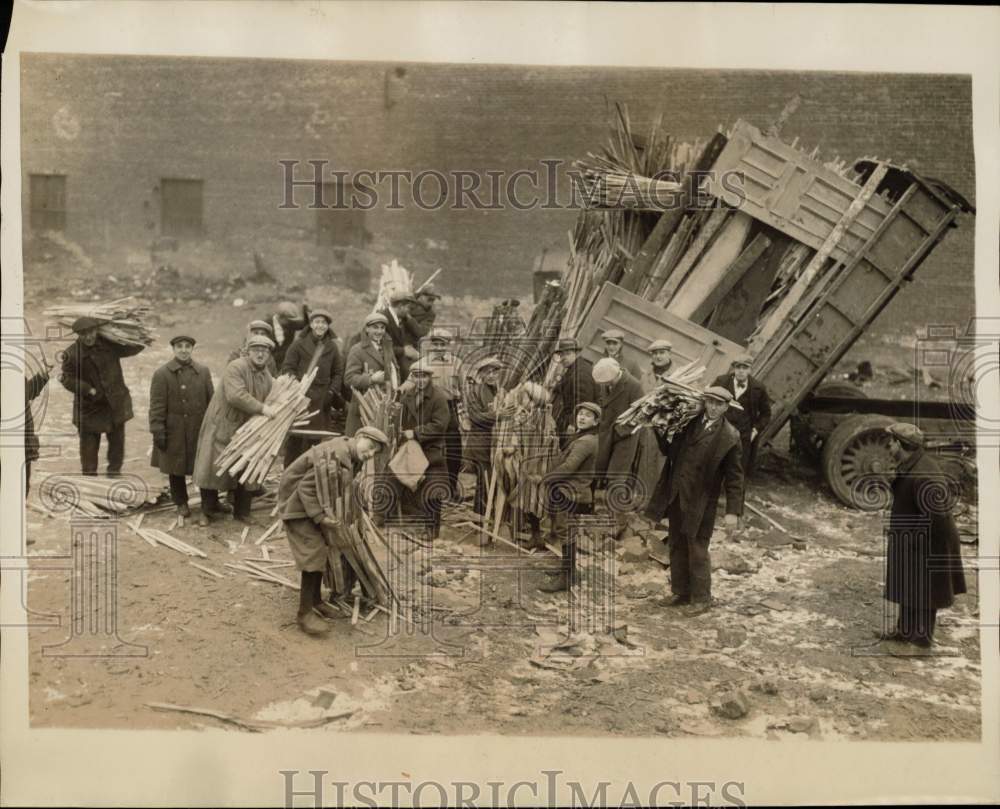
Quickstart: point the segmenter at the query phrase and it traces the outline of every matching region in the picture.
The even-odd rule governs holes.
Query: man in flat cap
[[[734,404],[732,394],[724,388],[712,386],[702,393],[703,412],[668,442],[660,435],[661,449],[668,459],[646,512],[648,518],[658,523],[665,515],[669,520],[670,575],[672,596],[659,601],[661,606],[682,607],[688,615],[696,615],[708,610],[712,604],[709,544],[714,529],[718,499],[724,485],[726,496],[726,528],[735,531],[742,494],[741,446],[738,432],[725,418],[725,411]]]
[[[744,354],[733,360],[730,373],[720,375],[712,384],[729,390],[742,409],[729,408],[726,417],[739,433],[741,438],[744,485],[744,497],[755,462],[757,446],[756,439],[771,420],[771,401],[765,386],[750,373],[754,359],[748,354]],[[742,517],[743,507],[741,502],[740,514]]]
[[[881,635],[881,639],[925,649],[932,645],[938,610],[952,606],[956,595],[966,592],[958,531],[951,513],[954,500],[948,480],[935,459],[925,451],[925,437],[920,429],[910,423],[898,422],[887,427],[890,450],[898,466],[892,485],[893,503],[886,532],[887,550],[884,598],[900,606],[896,628]]]
[[[404,329],[408,340],[414,345],[418,345],[422,339],[430,334],[437,317],[437,313],[434,307],[436,302],[441,296],[436,293],[433,284],[426,284],[413,294],[414,300],[404,321]]]
[[[492,447],[493,431],[498,415],[495,402],[499,389],[500,373],[504,364],[498,357],[490,356],[479,361],[475,368],[477,381],[469,389],[466,406],[469,428],[466,435],[465,460],[476,476],[476,488],[474,502],[474,512],[484,519],[488,495],[487,486],[492,463]]]
[[[289,301],[282,301],[277,306],[275,312],[270,319],[272,327],[272,339],[277,343],[272,357],[278,369],[282,366],[286,352],[294,340],[302,330],[308,327],[309,321],[309,310],[306,302],[301,303],[301,307]]]
[[[386,317],[386,333],[390,337],[397,366],[403,380],[408,378],[410,365],[419,358],[416,339],[405,330],[405,322],[415,302],[413,296],[400,290],[391,292],[387,305],[382,309],[378,311]]]
[[[604,356],[615,360],[636,379],[640,379],[642,372],[638,362],[625,359],[623,352],[625,341],[625,334],[621,329],[606,329],[602,334],[602,340],[604,344]]]
[[[445,456],[452,499],[459,496],[458,482],[463,456],[460,420],[465,411],[462,397],[461,364],[458,357],[449,349],[453,339],[451,332],[443,328],[433,328],[422,342],[427,365],[433,372],[434,385],[445,397],[448,403],[450,418],[445,440]]]
[[[599,446],[596,464],[596,484],[599,489],[630,484],[638,446],[638,435],[629,428],[617,424],[616,420],[634,401],[643,395],[639,381],[614,359],[603,358],[593,366],[593,378],[598,388],[598,403],[602,410],[599,428]],[[615,510],[613,515],[617,530],[617,539],[623,538],[630,517],[623,510]]]
[[[643,371],[640,380],[644,393],[649,393],[660,385],[669,375],[673,367],[672,343],[665,339],[659,339],[652,342],[647,350],[651,365]]]
[[[360,399],[370,388],[375,387],[387,392],[396,389],[401,382],[391,339],[386,333],[387,316],[375,311],[366,317],[361,338],[350,348],[345,366],[344,381],[352,393],[348,406],[346,434],[350,436],[355,434],[362,425]]]
[[[658,439],[653,428],[645,425],[638,432],[638,442],[636,466],[636,475],[641,485],[641,490],[645,493],[644,504],[647,504],[663,469],[665,458],[660,451]],[[643,372],[640,382],[644,395],[650,393],[662,384],[669,375],[673,366],[672,343],[665,339],[659,339],[652,342],[647,349],[651,364]]]
[[[594,381],[592,375],[592,364],[581,355],[578,342],[574,339],[563,339],[558,341],[552,355],[553,362],[558,365],[556,380],[553,387],[552,411],[560,441],[560,446],[565,447],[575,427],[576,410],[579,403],[588,401],[592,402],[597,399]]]
[[[321,597],[323,573],[327,572],[331,591],[330,600],[349,596],[357,580],[360,564],[354,555],[354,544],[344,537],[344,532],[361,517],[356,511],[360,506],[355,480],[366,462],[388,447],[388,437],[374,427],[362,427],[351,437],[337,437],[315,445],[301,455],[283,472],[278,491],[279,512],[296,566],[300,572],[300,599],[296,623],[308,635],[325,635],[329,628],[325,621],[343,617],[343,613]]]
[[[399,501],[403,505],[413,503],[425,519],[430,539],[436,539],[439,534],[441,518],[441,504],[448,494],[448,479],[445,455],[445,439],[450,417],[447,398],[433,383],[433,371],[425,359],[420,359],[411,366],[409,377],[400,388],[401,420],[401,439],[418,441],[428,465],[412,497],[398,479],[393,479]]]
[[[273,341],[263,336],[253,336],[247,342],[247,356],[229,362],[223,374],[222,384],[215,391],[204,417],[199,435],[193,478],[195,483],[201,490],[202,503],[198,523],[201,527],[230,510],[221,504],[218,495],[220,491],[233,491],[233,510],[234,518],[247,524],[251,522],[252,499],[256,490],[240,483],[227,473],[216,470],[216,461],[225,449],[238,429],[253,416],[259,414],[272,419],[275,414],[274,408],[265,403],[274,379],[266,368],[274,346]]]
[[[151,464],[168,476],[172,500],[180,517],[190,517],[186,477],[193,474],[199,434],[206,411],[214,393],[211,373],[208,368],[192,359],[192,354],[196,341],[193,337],[181,334],[169,340],[175,357],[154,372],[150,386],[148,421],[153,443]]]
[[[323,308],[311,309],[308,331],[303,329],[287,351],[280,372],[301,380],[315,369],[316,373],[306,393],[309,399],[309,412],[314,412],[305,429],[323,431],[331,431],[332,423],[329,408],[343,406],[341,391],[344,369],[339,347],[331,329],[333,318],[329,311]],[[286,440],[284,463],[287,467],[310,446],[318,440],[303,436],[289,435]]]
[[[561,546],[562,570],[551,580],[538,588],[545,592],[557,592],[569,589],[574,582],[576,559],[576,539],[572,532],[572,518],[577,515],[593,513],[593,494],[592,487],[598,449],[598,426],[603,410],[595,403],[586,401],[579,404],[576,411],[576,429],[542,480],[545,485],[555,539]],[[539,543],[533,543],[537,550]]]
[[[98,331],[103,321],[90,317],[80,317],[73,324],[72,329],[78,337],[66,350],[63,357],[60,380],[63,386],[74,395],[73,410],[73,423],[79,431],[79,445],[82,474],[97,476],[99,450],[102,433],[106,436],[108,446],[107,455],[107,473],[110,478],[121,474],[125,451],[125,424],[134,416],[130,392],[124,381],[121,359],[140,353],[146,347],[124,345],[105,338]]]
[[[232,350],[226,361],[229,362],[238,358],[247,356],[247,341],[254,336],[264,336],[274,341],[274,331],[272,326],[266,321],[257,319],[250,322],[247,327],[247,332],[240,346]],[[273,354],[268,361],[268,369],[272,376],[277,376],[279,366],[276,359]]]

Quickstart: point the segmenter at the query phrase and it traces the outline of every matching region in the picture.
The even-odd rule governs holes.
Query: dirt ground
[[[545,558],[525,559],[500,542],[481,548],[461,506],[447,509],[442,537],[431,550],[411,547],[420,581],[427,583],[436,615],[431,636],[418,631],[389,636],[389,618],[363,608],[356,626],[345,616],[324,640],[305,637],[294,624],[297,593],[281,585],[258,581],[223,565],[262,557],[256,540],[272,522],[267,506],[255,513],[256,525],[242,544],[239,524],[227,520],[204,530],[188,524],[171,532],[207,554],[196,562],[221,574],[219,579],[192,566],[190,558],[164,547],[152,548],[119,522],[117,570],[117,634],[121,642],[147,648],[144,656],[114,656],[137,648],[105,641],[106,657],[60,657],[54,646],[69,638],[70,572],[52,565],[71,551],[69,522],[26,511],[32,570],[26,577],[26,600],[36,622],[59,615],[59,625],[30,628],[30,714],[34,727],[155,729],[239,726],[213,718],[151,709],[150,702],[209,709],[246,722],[311,723],[330,728],[418,733],[469,733],[905,740],[974,740],[980,737],[980,661],[976,575],[966,570],[971,592],[942,614],[934,657],[895,657],[876,653],[873,637],[883,619],[880,515],[847,510],[822,488],[814,470],[796,468],[779,456],[766,463],[753,487],[754,502],[790,531],[788,536],[756,517],[738,535],[713,537],[715,609],[688,619],[654,603],[667,590],[668,572],[632,541],[617,550],[614,627],[626,627],[611,636],[566,629],[571,601],[537,591]],[[195,357],[218,373],[247,321],[267,312],[275,292],[251,286],[238,290],[245,304],[234,308],[232,294],[157,299],[160,338],[184,328],[200,338]],[[146,418],[150,375],[170,354],[162,339],[124,366],[138,416],[128,424],[125,472],[143,476],[156,492],[167,482],[149,463]],[[78,452],[70,421],[70,395],[53,380],[41,426],[44,458],[33,469],[32,503],[46,474],[78,471]],[[302,296],[328,304],[342,335],[354,327],[371,301],[327,287],[305,288]],[[35,334],[44,333],[41,308],[72,299],[47,283],[27,284],[26,313]],[[489,302],[444,299],[442,322],[461,323],[489,311]],[[172,511],[147,514],[142,527],[170,528]],[[281,537],[265,543],[272,559],[291,559]],[[462,558],[478,563],[530,569],[463,570]],[[452,569],[425,566],[447,556]],[[663,532],[643,535],[653,550]],[[294,567],[278,573],[296,580]]]

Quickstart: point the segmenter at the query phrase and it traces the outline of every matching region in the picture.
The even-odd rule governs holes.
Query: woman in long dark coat
[[[926,648],[932,644],[937,610],[953,606],[955,595],[966,592],[959,537],[951,512],[952,499],[948,480],[935,460],[925,453],[923,432],[911,424],[901,422],[888,426],[891,451],[898,462],[897,473],[892,485],[893,501],[887,535],[886,600],[899,604],[899,614],[896,629],[882,636],[884,640],[902,641]]]
[[[211,374],[208,368],[192,359],[191,354],[196,342],[193,337],[178,335],[171,339],[170,344],[174,352],[174,358],[156,370],[151,380],[148,419],[153,441],[151,464],[168,476],[172,499],[180,516],[189,517],[186,477],[193,475],[200,428],[214,391]]]

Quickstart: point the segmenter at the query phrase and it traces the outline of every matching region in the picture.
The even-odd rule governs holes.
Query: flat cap
[[[299,307],[295,304],[289,301],[281,301],[276,308],[276,313],[278,317],[288,320],[299,318],[302,313]]]
[[[311,309],[309,313],[309,318],[310,322],[317,317],[321,317],[327,320],[328,324],[332,324],[333,318],[329,311],[321,308],[319,309]]]
[[[434,372],[425,358],[421,358],[412,364],[409,370],[409,375],[412,376],[417,374],[433,376]]]
[[[190,342],[192,346],[196,344],[197,341],[193,337],[186,335],[181,334],[175,336],[170,339],[169,344],[172,346],[179,342],[185,341]]]
[[[491,367],[496,367],[501,368],[504,364],[497,356],[489,356],[479,361],[475,367],[475,371],[478,372]]]
[[[71,327],[72,331],[76,333],[79,333],[92,328],[96,328],[102,325],[104,321],[90,316],[81,316],[74,321]]]
[[[597,361],[593,366],[592,375],[594,381],[600,384],[606,384],[615,381],[618,377],[622,368],[616,359],[606,357]]]
[[[611,339],[612,340],[624,341],[625,334],[620,329],[610,329],[604,331],[602,334],[602,339],[607,340]]]
[[[274,332],[273,327],[268,322],[261,320],[253,320],[248,325],[248,331],[251,331],[255,329],[263,330],[273,336]]]
[[[396,289],[389,296],[389,300],[391,303],[414,302],[412,294],[403,290]]]
[[[429,335],[429,339],[433,341],[439,341],[450,342],[452,339],[452,333],[446,329],[438,327],[432,330]]]
[[[702,391],[702,398],[711,398],[728,403],[732,402],[734,398],[732,392],[725,388],[720,386],[711,386]]]
[[[925,437],[923,432],[913,424],[905,422],[896,422],[885,428],[887,433],[896,438],[901,443],[913,448],[919,448],[924,446],[925,442]]]
[[[246,345],[248,349],[256,347],[264,347],[270,350],[274,350],[275,343],[267,337],[260,335],[253,335],[247,340]]]
[[[385,433],[375,427],[365,426],[358,429],[353,437],[357,438],[362,437],[367,438],[383,446],[389,446],[389,440]]]
[[[581,410],[586,410],[594,414],[596,419],[600,420],[602,413],[602,408],[595,403],[587,401],[578,404],[576,408],[577,413]]]
[[[672,350],[673,347],[671,341],[664,339],[659,339],[652,342],[648,348],[649,352],[660,350]]]
[[[558,341],[553,349],[552,353],[571,352],[576,352],[580,351],[580,347],[578,341],[574,339],[566,338]]]
[[[388,318],[383,314],[379,312],[372,312],[365,318],[364,325],[366,327],[378,323],[385,325],[388,325]]]
[[[436,299],[440,299],[442,296],[435,291],[433,284],[426,284],[414,294],[418,297],[423,296],[429,296]]]
[[[745,353],[736,357],[732,362],[732,366],[743,365],[749,367],[753,366],[753,357],[749,354]]]

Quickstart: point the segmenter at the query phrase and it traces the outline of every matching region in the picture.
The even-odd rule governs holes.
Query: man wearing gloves
[[[292,555],[301,574],[300,595],[297,624],[308,635],[323,635],[330,629],[323,619],[342,617],[342,613],[321,597],[323,572],[329,569],[331,576],[331,598],[349,595],[356,581],[356,573],[349,558],[351,543],[339,540],[339,533],[353,518],[355,509],[360,507],[354,491],[354,480],[366,462],[388,446],[388,437],[373,427],[361,427],[352,438],[339,437],[320,443],[304,453],[283,472],[278,491],[278,503]]]
[[[154,372],[150,387],[148,419],[153,442],[151,464],[168,476],[172,500],[180,517],[191,517],[188,501],[186,477],[193,474],[201,425],[214,392],[211,374],[208,368],[192,359],[192,352],[196,342],[194,338],[186,335],[177,335],[169,341],[175,357]]]
[[[83,316],[74,321],[72,329],[79,337],[65,350],[60,381],[65,388],[74,394],[73,421],[79,432],[81,468],[84,475],[96,476],[101,435],[105,435],[108,443],[107,458],[107,473],[110,478],[121,474],[125,451],[125,424],[134,416],[130,392],[124,381],[121,359],[141,353],[145,346],[126,346],[100,336],[98,330],[103,322],[95,318]]]

